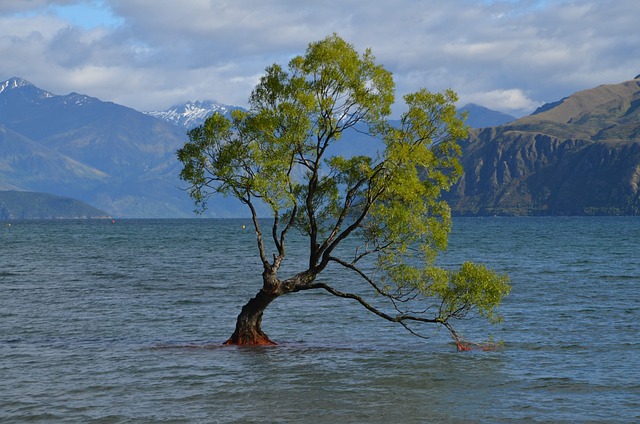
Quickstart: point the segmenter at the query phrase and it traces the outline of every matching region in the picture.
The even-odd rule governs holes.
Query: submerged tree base
[[[274,346],[278,344],[271,340],[264,334],[260,335],[256,335],[249,337],[239,337],[235,333],[223,344],[229,346],[235,345],[236,346]]]
[[[270,303],[278,297],[278,295],[261,289],[254,298],[250,299],[243,307],[237,319],[235,331],[229,339],[223,345],[251,346],[269,346],[276,345],[261,329],[262,316],[265,309]]]

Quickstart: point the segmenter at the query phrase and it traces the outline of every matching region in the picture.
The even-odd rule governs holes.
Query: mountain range
[[[193,217],[193,202],[183,190],[184,184],[178,177],[181,167],[174,154],[188,139],[185,132],[201,123],[214,112],[227,114],[238,107],[224,105],[211,101],[197,101],[175,106],[167,110],[143,113],[127,107],[78,93],[57,95],[37,87],[22,78],[12,78],[0,84],[0,190],[12,190],[42,192],[76,198],[118,217]],[[232,199],[217,198],[210,205],[208,216],[226,217],[235,216],[244,212],[243,207]]]
[[[186,103],[173,106],[167,110],[142,112],[146,114],[177,126],[186,128],[187,130],[203,124],[206,119],[214,113],[220,113],[228,117],[233,110],[242,108],[234,106],[225,105],[212,101],[190,101]]]
[[[78,200],[54,195],[47,193],[43,193],[20,191],[0,191],[0,221],[6,220],[23,219],[105,219],[111,217],[105,212],[97,209]]]
[[[236,108],[210,101],[187,102],[164,111],[144,112],[77,93],[56,96],[18,77],[0,83],[0,190],[35,191],[76,198],[116,217],[192,217],[194,206],[178,177],[181,167],[174,154],[188,139],[186,131],[202,123],[213,112],[229,113]],[[640,174],[640,79],[586,90],[544,106],[531,115],[520,119],[473,104],[462,107],[459,111],[468,113],[467,123],[473,128],[467,141],[462,139],[464,176],[446,197],[457,215],[586,214],[638,214],[638,181]],[[244,207],[232,199],[216,198],[210,202],[207,216],[224,217],[245,216]],[[370,141],[355,133],[340,141],[340,154],[366,154]]]
[[[192,201],[182,189],[184,185],[178,177],[181,168],[174,154],[188,139],[184,128],[124,106],[76,93],[57,95],[41,89],[20,78],[13,78],[0,84],[0,190],[14,190],[43,192],[79,199],[116,217],[192,217],[194,208]],[[211,215],[232,215],[238,212],[221,200],[219,210],[212,209]]]
[[[227,116],[234,110],[244,110],[243,108],[235,106],[224,105],[213,101],[192,101],[182,104],[173,106],[167,110],[144,112],[146,114],[157,118],[174,125],[183,127],[187,130],[203,124],[207,117],[217,112]],[[467,113],[466,124],[473,128],[479,128],[504,124],[516,120],[513,116],[478,105],[473,103],[469,103],[459,109],[460,114]]]
[[[462,162],[465,174],[452,191],[445,196],[455,213],[461,215],[640,215],[640,74],[635,79],[616,84],[609,84],[578,92],[557,102],[545,105],[531,115],[500,126],[472,130],[468,139],[462,142]]]
[[[466,113],[467,115],[465,123],[472,128],[481,128],[505,124],[517,120],[514,116],[490,109],[483,106],[472,103],[470,103],[458,109],[460,113]]]

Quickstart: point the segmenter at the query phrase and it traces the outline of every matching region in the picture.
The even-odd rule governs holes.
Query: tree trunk
[[[262,318],[264,311],[269,304],[279,296],[279,294],[269,293],[261,289],[255,297],[250,300],[242,309],[237,319],[236,328],[233,334],[224,344],[227,345],[252,345],[256,346],[265,345],[275,345],[276,343],[270,340],[266,334],[261,329]]]

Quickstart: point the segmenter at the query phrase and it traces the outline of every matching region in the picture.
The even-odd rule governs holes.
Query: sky
[[[0,81],[21,76],[40,88],[58,94],[76,92],[125,105],[141,111],[160,110],[191,100],[213,100],[227,105],[247,106],[247,99],[266,67],[276,62],[285,66],[292,57],[304,53],[308,44],[336,33],[361,52],[370,47],[378,63],[393,73],[397,92],[394,114],[402,113],[402,95],[426,88],[434,92],[450,88],[459,94],[460,104],[474,103],[517,116],[527,115],[543,104],[558,100],[580,90],[630,80],[640,73],[640,0],[368,0],[48,0],[0,0]]]

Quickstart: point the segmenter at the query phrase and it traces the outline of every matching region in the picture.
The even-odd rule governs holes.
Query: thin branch
[[[339,264],[346,268],[351,270],[355,272],[369,284],[377,293],[386,297],[389,297],[388,293],[387,293],[378,286],[373,279],[352,263],[349,263],[343,260],[336,257],[331,256],[330,260]]]
[[[331,232],[322,245],[319,250],[319,253],[323,252],[336,236],[345,220],[350,210],[357,191],[367,180],[363,178],[356,183],[346,194],[342,211]]]
[[[314,283],[305,287],[304,289],[323,289],[332,294],[338,297],[351,299],[355,300],[372,313],[391,322],[400,323],[406,326],[405,321],[446,324],[447,323],[438,318],[433,319],[410,315],[402,314],[391,316],[375,307],[369,303],[360,296],[355,294],[342,292],[324,283]]]
[[[269,263],[267,258],[263,240],[262,233],[257,214],[255,207],[251,201],[250,196],[247,196],[244,202],[247,204],[251,211],[252,219],[256,233],[256,239],[258,247],[261,260],[265,269],[269,269],[272,267]]]
[[[401,325],[408,331],[413,335],[424,339],[429,339],[429,337],[423,335],[418,333],[411,328],[408,324],[404,322],[400,322]]]
[[[295,203],[288,221],[287,224],[280,234],[280,244],[282,247],[282,255],[284,255],[285,251],[284,247],[285,241],[285,237],[290,228],[292,228],[295,222],[298,207],[297,203]]]
[[[354,222],[338,235],[335,238],[328,246],[323,247],[322,252],[323,257],[321,262],[316,268],[321,271],[328,265],[330,256],[334,249],[355,230],[360,227],[365,218],[368,216],[370,209],[377,199],[384,191],[382,188],[375,193],[371,194],[372,187],[369,183],[367,200],[359,216],[354,221]],[[370,183],[374,180],[376,176],[384,170],[384,162],[381,162],[377,167],[372,176],[368,180]]]
[[[283,243],[281,243],[282,239],[278,239],[277,230],[278,232],[279,220],[279,215],[278,211],[275,211],[274,216],[274,221],[272,227],[272,239],[280,256],[284,255],[284,248]]]

